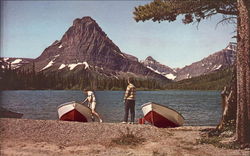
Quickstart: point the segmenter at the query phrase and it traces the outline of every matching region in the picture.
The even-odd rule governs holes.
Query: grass
[[[233,132],[229,130],[231,130],[231,127],[228,127],[227,129],[223,131],[219,131],[215,129],[206,130],[204,134],[205,135],[202,135],[201,139],[197,139],[196,142],[198,144],[210,144],[216,146],[214,147],[229,149],[241,149],[241,145],[235,142],[224,143],[220,142],[227,138],[232,136],[233,133],[229,135],[230,136],[223,134],[226,132]]]
[[[131,145],[135,146],[140,144],[145,141],[145,139],[139,136],[136,136],[127,126],[126,132],[124,132],[120,131],[120,136],[117,138],[112,139],[112,142],[119,145]]]
[[[235,133],[235,120],[231,120],[223,124],[223,129],[219,130],[220,129],[207,129],[202,131],[203,133],[202,137],[201,138],[196,140],[196,144],[210,144],[216,146],[214,147],[229,149],[243,149],[249,147],[249,144],[243,145],[235,141],[233,141],[225,143],[221,142],[224,141],[233,137]]]
[[[221,143],[221,141],[225,138],[218,136],[212,136],[208,137],[202,137],[201,139],[197,139],[196,142],[198,144],[210,144],[214,146],[219,148],[232,149],[241,149],[241,145],[235,142],[225,143]]]
[[[167,154],[165,153],[161,153],[158,151],[153,151],[152,156],[167,156]]]

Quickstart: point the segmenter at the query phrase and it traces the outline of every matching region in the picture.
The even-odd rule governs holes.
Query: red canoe
[[[163,105],[158,104],[151,102],[147,103],[142,105],[142,109],[144,116],[144,120],[145,120],[157,127],[163,128],[170,127],[175,127],[182,126],[184,123],[184,118],[181,114],[174,110]]]
[[[87,122],[91,121],[91,110],[90,108],[86,106],[81,104],[74,101],[66,103],[65,103],[59,106],[58,107],[58,112],[59,118],[60,120],[69,121]]]

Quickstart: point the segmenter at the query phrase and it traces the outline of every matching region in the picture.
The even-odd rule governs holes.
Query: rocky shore
[[[60,155],[64,156],[69,155],[116,155],[167,155],[180,156],[184,155],[201,156],[199,155],[208,156],[240,156],[250,156],[250,151],[246,150],[237,150],[217,148],[212,145],[206,144],[199,144],[196,140],[201,138],[202,130],[214,127],[202,127],[194,126],[164,129],[154,127],[149,125],[145,125],[133,124],[135,125],[116,123],[84,123],[49,120],[36,120],[20,119],[0,118],[0,137],[1,141],[0,146],[0,155],[6,156],[13,155]],[[124,142],[121,140],[127,138],[129,138],[129,142]]]

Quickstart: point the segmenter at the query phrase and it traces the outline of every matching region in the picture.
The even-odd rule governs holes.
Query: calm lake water
[[[221,115],[221,100],[219,91],[137,91],[136,110],[136,118],[139,118],[143,116],[141,109],[141,105],[150,101],[165,105],[178,111],[184,116],[185,120],[185,125],[218,125]],[[55,90],[37,90],[33,91],[1,91],[0,94],[1,97],[0,102],[1,106],[8,109],[12,111],[19,112],[24,114],[23,118],[30,119],[47,119],[56,120],[58,119],[57,108],[60,104],[71,101],[82,101],[85,97],[81,91]],[[124,113],[123,100],[124,91],[95,91],[96,96],[97,100],[97,110],[104,120],[104,122],[121,122],[123,118]]]

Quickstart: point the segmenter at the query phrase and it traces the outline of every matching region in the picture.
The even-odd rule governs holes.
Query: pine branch
[[[209,18],[210,17],[218,13],[228,15],[237,15],[238,13],[236,0],[184,0],[186,1],[180,0],[156,0],[152,2],[143,6],[140,6],[136,7],[134,12],[132,13],[135,15],[134,18],[137,22],[142,21],[151,20],[155,22],[167,21],[171,22],[176,20],[177,16],[181,15],[185,15],[185,18],[183,19],[183,23],[188,24],[194,22],[198,22],[198,23],[203,19]]]

